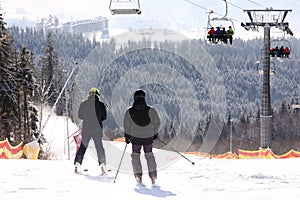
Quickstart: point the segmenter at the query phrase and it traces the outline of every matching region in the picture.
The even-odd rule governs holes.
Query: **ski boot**
[[[107,169],[106,165],[103,163],[100,164],[101,171],[101,175],[107,175],[108,170]]]
[[[152,188],[159,188],[159,187],[156,181],[158,179],[155,177],[151,177]]]
[[[80,163],[76,162],[75,165],[75,173],[80,174],[81,172],[81,168],[79,167],[81,167]]]
[[[136,179],[138,188],[139,187],[146,187],[144,183],[142,181],[142,176],[137,176],[135,177]]]

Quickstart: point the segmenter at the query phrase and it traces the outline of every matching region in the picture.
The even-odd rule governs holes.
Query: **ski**
[[[141,190],[148,190],[146,191],[155,190],[159,190],[160,188],[161,187],[157,184],[151,184],[151,186],[147,186],[146,184],[139,182],[137,182],[136,185],[136,189]]]
[[[81,170],[79,171],[78,172],[76,168],[75,170],[75,174],[82,175],[88,175],[89,173],[90,172],[91,174],[96,175],[95,171],[93,170],[92,169],[91,173],[89,169],[86,168]],[[102,172],[100,171],[98,175],[100,177],[111,177],[113,176],[112,172],[114,172],[110,169],[109,168],[106,172]]]
[[[87,172],[89,171],[89,170],[87,168],[82,171]],[[107,172],[112,172],[112,170],[111,169],[107,169]]]

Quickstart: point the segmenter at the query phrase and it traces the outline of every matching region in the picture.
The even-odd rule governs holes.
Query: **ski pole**
[[[113,183],[115,183],[119,170],[124,156],[127,146],[127,143],[126,143],[122,156],[117,170]]]
[[[184,158],[188,161],[192,163],[190,164],[194,164],[192,165],[196,164],[194,162],[190,160],[182,154],[173,148],[171,147],[169,148]],[[167,145],[167,143],[166,143],[160,139],[158,138],[156,139],[162,143],[162,144]]]

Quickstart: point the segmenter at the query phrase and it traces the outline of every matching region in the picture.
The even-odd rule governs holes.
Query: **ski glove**
[[[129,144],[131,142],[130,139],[130,135],[129,135],[125,133],[125,140],[126,144]]]
[[[156,140],[158,137],[158,133],[157,133],[153,136],[153,140]]]

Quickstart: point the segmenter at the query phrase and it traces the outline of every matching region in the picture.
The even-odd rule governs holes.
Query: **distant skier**
[[[130,108],[126,110],[124,117],[125,140],[127,144],[132,143],[132,155],[131,153],[132,160],[132,164],[135,178],[138,183],[139,184],[143,185],[142,180],[142,167],[140,157],[142,146],[144,151],[147,164],[150,178],[154,187],[156,185],[157,173],[157,166],[154,155],[152,151],[153,145],[153,141],[157,138],[158,134],[158,130],[160,125],[160,120],[156,110],[154,108],[147,105],[145,99],[146,93],[142,90],[137,90],[134,94],[134,103]]]
[[[102,139],[103,135],[103,126],[102,122],[106,119],[107,115],[106,108],[103,102],[99,101],[100,93],[97,88],[90,88],[88,99],[81,103],[78,112],[78,117],[83,120],[82,127],[82,140],[74,161],[75,167],[75,173],[81,173],[80,167],[82,163],[84,155],[88,146],[89,141],[92,139],[94,141],[97,153],[99,166],[101,167],[102,173],[107,173],[106,164],[106,160],[105,151],[103,147]]]

